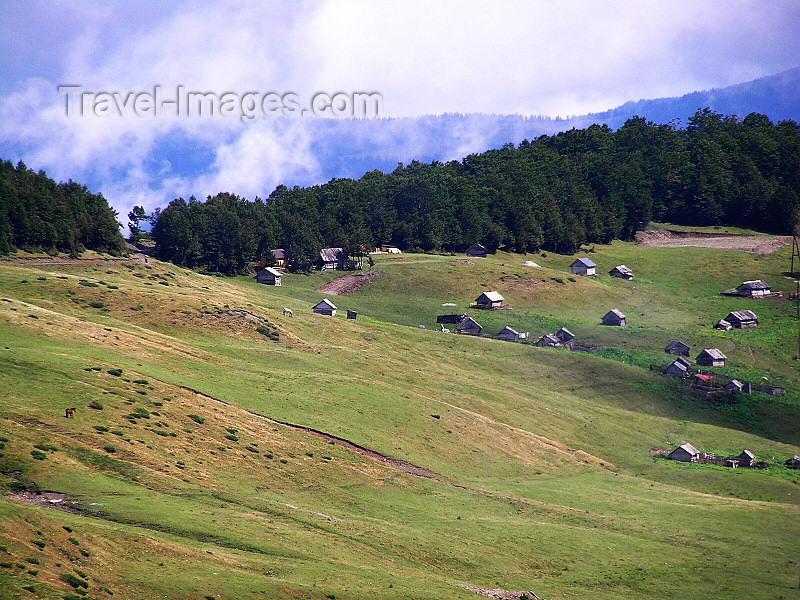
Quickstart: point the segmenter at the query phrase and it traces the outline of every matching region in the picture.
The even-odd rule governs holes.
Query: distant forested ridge
[[[35,172],[29,169],[21,162],[15,167],[10,161],[0,161],[0,254],[7,254],[18,249],[51,253],[64,252],[75,256],[88,249],[115,255],[121,254],[125,248],[116,213],[101,194],[91,194],[86,187],[74,182],[56,183],[43,172]]]
[[[282,247],[298,270],[307,267],[322,246],[342,247],[351,252],[387,243],[408,251],[461,251],[478,240],[491,251],[501,248],[520,253],[542,250],[573,254],[583,244],[633,238],[636,231],[652,220],[695,225],[735,225],[780,234],[789,233],[800,214],[800,129],[795,121],[772,122],[764,115],[753,113],[740,120],[705,109],[697,111],[684,129],[655,124],[637,116],[615,131],[604,125],[572,130],[465,157],[462,161],[400,164],[391,174],[372,170],[357,180],[339,179],[308,188],[278,186],[267,199],[251,202],[226,192],[205,201],[177,199],[151,216],[158,257],[182,265],[226,273],[244,272],[247,264],[271,248]]]

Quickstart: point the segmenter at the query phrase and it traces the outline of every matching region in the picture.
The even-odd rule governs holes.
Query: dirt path
[[[728,249],[757,254],[768,254],[785,245],[790,244],[792,240],[792,236],[743,235],[685,232],[677,232],[666,230],[642,231],[637,245],[644,246],[667,247],[685,247],[689,246]]]
[[[352,292],[369,283],[382,272],[380,271],[367,271],[366,273],[350,274],[342,275],[319,287],[317,291],[333,295],[343,295]]]

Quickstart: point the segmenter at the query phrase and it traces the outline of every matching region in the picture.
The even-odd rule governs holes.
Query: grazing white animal
[[[444,333],[450,333],[450,329],[444,327],[443,324],[440,324],[441,332]]]
[[[290,317],[294,317],[292,309],[284,307],[283,310],[283,315],[287,315]]]

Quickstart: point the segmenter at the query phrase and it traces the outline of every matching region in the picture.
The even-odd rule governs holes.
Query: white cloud
[[[142,91],[160,83],[166,89],[179,85],[220,94],[226,91],[295,92],[304,101],[316,92],[380,91],[386,115],[398,116],[466,112],[566,115],[603,110],[630,100],[683,94],[694,90],[728,85],[800,64],[800,4],[790,1],[765,3],[754,0],[732,0],[724,5],[677,1],[523,1],[436,3],[421,1],[323,0],[294,3],[230,0],[177,3],[93,0],[82,3],[77,15],[72,2],[11,2],[5,9],[6,33],[0,32],[0,65],[18,81],[2,83],[0,101],[0,149],[11,148],[33,168],[43,168],[56,178],[95,179],[123,216],[134,203],[153,208],[176,195],[209,194],[225,189],[245,196],[268,194],[277,183],[309,182],[326,175],[315,154],[315,137],[338,128],[302,119],[292,122],[269,119],[246,125],[235,119],[202,119],[174,117],[67,118],[56,84],[76,83],[97,91]],[[213,150],[214,161],[202,175],[188,176],[147,167],[146,158],[167,136],[179,134],[200,140]],[[417,139],[404,121],[389,120],[354,132],[376,156],[407,161],[429,150],[436,140]],[[444,160],[483,149],[492,131],[466,126],[452,135],[448,146],[438,148]],[[18,54],[11,50],[26,39],[56,39],[58,51],[44,51],[27,42]]]

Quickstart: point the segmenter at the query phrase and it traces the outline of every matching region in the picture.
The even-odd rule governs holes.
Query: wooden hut
[[[318,314],[330,316],[335,316],[337,308],[335,305],[326,298],[325,298],[313,307],[312,308],[312,312]]]
[[[789,468],[797,470],[800,469],[800,456],[794,454],[792,457],[786,460],[784,464]]]
[[[319,270],[341,270],[345,269],[348,261],[348,254],[341,248],[334,247],[330,248],[323,248],[320,252],[316,265]]]
[[[696,363],[701,366],[724,366],[726,357],[721,351],[715,348],[706,348],[701,351],[696,358]]]
[[[747,467],[752,467],[755,463],[755,456],[750,450],[744,449],[741,454],[736,457],[738,461],[740,466]]]
[[[689,443],[685,443],[680,446],[671,452],[668,457],[671,460],[676,460],[684,462],[698,462],[700,454],[700,452]]]
[[[723,386],[723,390],[730,393],[740,393],[743,389],[743,384],[739,381],[733,378],[730,382]]]
[[[628,280],[632,280],[634,277],[633,272],[629,268],[624,265],[618,265],[608,273],[612,276]]]
[[[587,258],[578,258],[570,265],[570,269],[571,273],[581,275],[595,275],[596,265],[594,262]]]
[[[724,319],[720,319],[714,326],[714,329],[725,331],[729,331],[732,327],[731,323]]]
[[[276,286],[281,286],[282,273],[276,269],[271,267],[266,267],[257,272],[256,278],[257,283]]]
[[[272,249],[271,252],[275,259],[275,268],[279,270],[284,270],[287,266],[287,257],[284,249]]]
[[[571,348],[574,341],[575,337],[570,331],[563,327],[561,327],[554,335],[558,338],[565,347]]]
[[[562,346],[561,340],[553,334],[545,334],[538,339],[534,344],[534,345],[542,347],[558,347]]]
[[[481,309],[495,309],[503,307],[504,297],[494,290],[489,292],[485,292],[476,298],[475,303],[475,307]]]
[[[456,333],[466,335],[480,336],[482,332],[482,326],[470,317],[466,316],[458,325],[456,328]]]
[[[473,257],[486,257],[488,252],[486,248],[482,244],[478,243],[473,243],[466,251],[466,256]]]
[[[758,323],[758,318],[754,312],[750,310],[742,310],[738,311],[732,311],[726,316],[724,320],[730,323],[734,328],[746,328],[757,327]]]
[[[497,333],[496,338],[500,340],[513,342],[517,342],[519,340],[520,336],[519,332],[518,332],[509,326],[505,326]]]
[[[621,313],[618,309],[612,309],[602,317],[602,322],[604,325],[615,326],[623,326],[626,324],[626,320],[625,315]]]
[[[665,347],[664,351],[667,353],[680,356],[689,356],[690,352],[690,347],[684,343],[679,341],[673,340]]]
[[[684,358],[678,357],[670,363],[667,367],[664,372],[668,375],[682,378],[687,376],[689,367],[689,363]]]
[[[753,280],[751,281],[745,281],[737,287],[736,291],[738,295],[748,297],[758,297],[768,295],[771,293],[771,286],[762,280]]]

